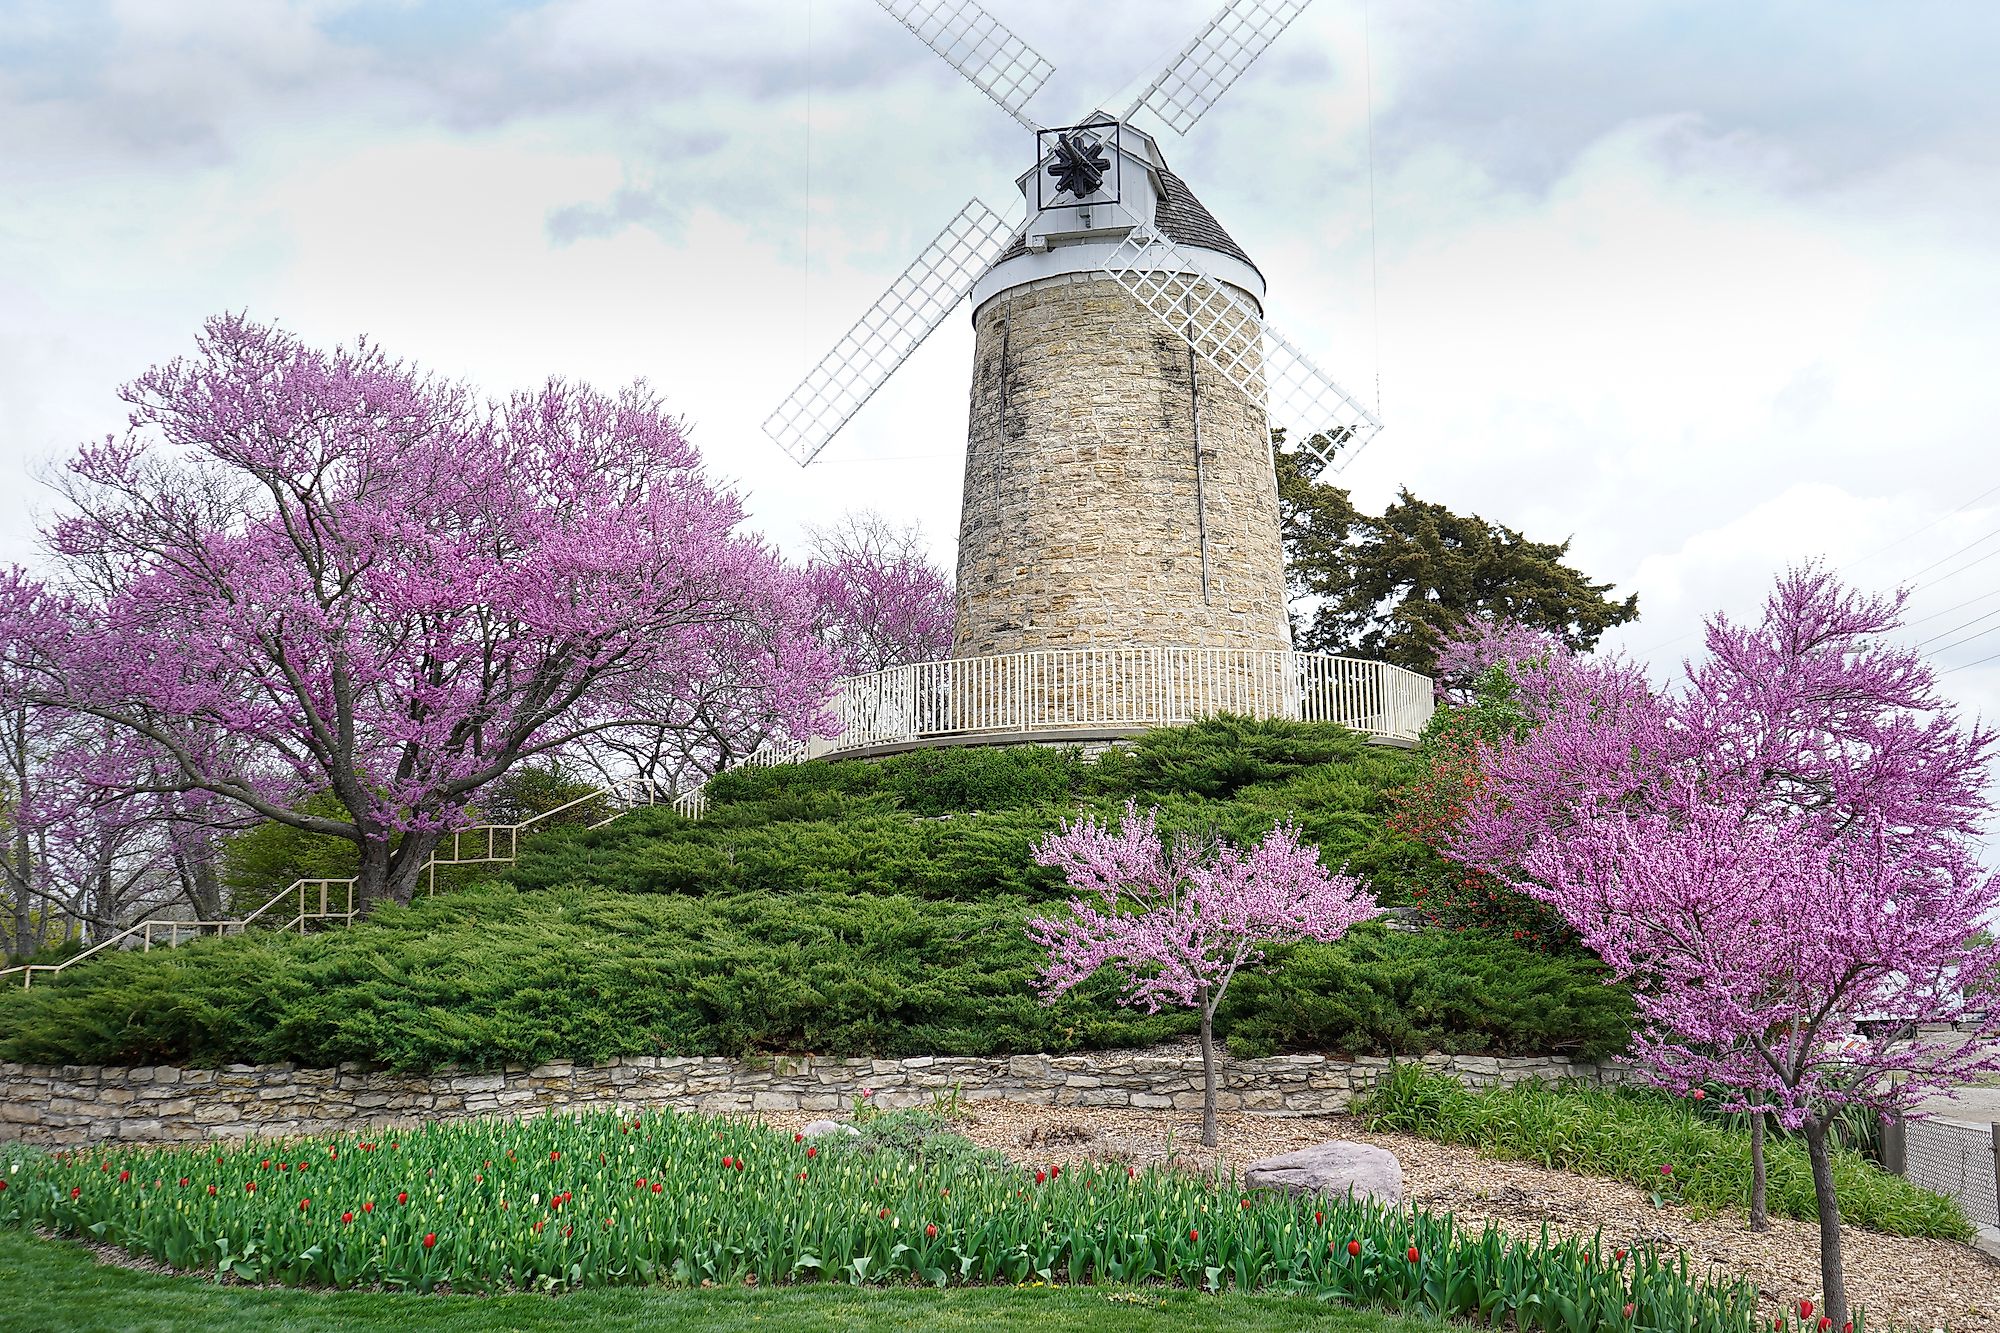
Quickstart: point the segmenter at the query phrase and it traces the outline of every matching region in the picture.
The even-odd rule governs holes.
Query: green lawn
[[[1301,1297],[1228,1295],[1215,1298],[1177,1290],[958,1288],[944,1291],[860,1289],[831,1285],[762,1290],[600,1289],[559,1296],[457,1297],[214,1286],[201,1279],[144,1274],[100,1264],[83,1248],[0,1229],[0,1325],[12,1333],[164,1333],[168,1330],[303,1331],[392,1328],[401,1333],[457,1333],[462,1330],[560,1330],[564,1333],[674,1332],[727,1333],[748,1329],[838,1333],[854,1330],[1115,1330],[1119,1333],[1240,1333],[1420,1333],[1445,1327],[1435,1322],[1348,1310]]]

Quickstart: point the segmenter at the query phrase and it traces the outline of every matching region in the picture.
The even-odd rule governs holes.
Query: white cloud
[[[1791,5],[1378,5],[1371,53],[1356,6],[1321,0],[1170,157],[1270,277],[1274,319],[1365,398],[1380,377],[1389,431],[1347,474],[1362,500],[1380,504],[1398,486],[1551,539],[1570,535],[1582,569],[1640,594],[1645,619],[1618,640],[1677,657],[1705,611],[1753,609],[1777,568],[1816,554],[1886,584],[2000,524],[2000,510],[1977,505],[1874,558],[1868,555],[2000,481],[1990,437],[2000,410],[2000,246],[1988,223],[2000,199],[1990,17],[1960,6],[1800,11]],[[757,430],[770,406],[971,193],[1001,204],[1028,150],[1024,133],[863,0],[601,1],[468,7],[399,0],[23,6],[0,31],[0,270],[0,466],[24,478],[37,460],[120,424],[114,385],[186,346],[204,313],[246,307],[322,341],[368,332],[397,352],[500,393],[557,372],[609,384],[647,375],[690,417],[711,463],[749,488],[759,519],[779,540],[854,505],[922,523],[943,555],[954,540],[971,335],[952,318],[809,472],[798,471]],[[1142,81],[1207,17],[1211,0],[1113,0],[1084,12],[1060,0],[987,1],[1061,67],[1036,110],[1053,121]],[[0,555],[28,552],[30,487],[0,495]],[[2000,712],[2000,662],[1947,678],[1963,699]],[[1919,615],[1977,593],[1999,560],[1918,595]],[[1376,155],[1371,229],[1365,67],[1372,61]]]

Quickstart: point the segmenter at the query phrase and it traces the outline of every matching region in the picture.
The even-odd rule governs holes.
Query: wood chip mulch
[[[1817,1225],[1775,1216],[1768,1232],[1753,1233],[1740,1215],[1697,1216],[1681,1205],[1654,1206],[1648,1194],[1622,1182],[1483,1157],[1473,1150],[1402,1135],[1369,1132],[1349,1116],[1284,1118],[1226,1113],[1220,1117],[1220,1147],[1211,1153],[1200,1148],[1198,1113],[1050,1106],[984,1100],[968,1103],[968,1118],[956,1128],[974,1141],[1024,1164],[1092,1159],[1229,1174],[1258,1159],[1337,1138],[1374,1144],[1392,1151],[1404,1167],[1408,1202],[1432,1212],[1448,1212],[1477,1228],[1490,1221],[1512,1236],[1537,1239],[1545,1224],[1552,1235],[1586,1237],[1601,1231],[1606,1245],[1684,1250],[1697,1277],[1746,1278],[1758,1288],[1766,1319],[1804,1297],[1819,1305]],[[1977,1333],[2000,1333],[2000,1262],[1961,1243],[1889,1236],[1849,1227],[1843,1245],[1849,1300],[1868,1309],[1873,1327]],[[780,1128],[795,1130],[817,1115],[759,1116]]]

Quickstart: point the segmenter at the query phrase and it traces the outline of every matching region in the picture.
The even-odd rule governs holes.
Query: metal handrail
[[[37,974],[54,975],[123,942],[139,938],[141,952],[150,952],[156,934],[167,934],[166,947],[177,947],[185,931],[191,940],[210,930],[217,936],[242,933],[281,904],[296,899],[296,911],[274,931],[306,933],[309,924],[329,921],[351,926],[358,913],[353,900],[358,877],[341,878],[303,878],[293,882],[241,918],[206,922],[169,917],[148,917],[55,964],[21,964],[0,970],[0,979],[20,974],[24,990],[31,987]],[[517,858],[520,833],[554,816],[595,801],[620,799],[620,788],[606,786],[511,824],[481,825],[453,832],[450,857],[433,853],[419,870],[427,879],[426,896],[435,896],[437,868],[457,865],[511,863]],[[646,799],[618,807],[613,814],[589,827],[602,828],[640,805],[658,803],[659,788],[651,782],[632,783]],[[484,855],[464,855],[464,838],[485,835]],[[345,907],[333,907],[333,893],[345,890]],[[507,852],[501,856],[498,851],[504,833]],[[316,903],[307,896],[317,889]]]

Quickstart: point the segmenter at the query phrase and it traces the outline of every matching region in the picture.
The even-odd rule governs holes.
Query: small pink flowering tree
[[[1198,1009],[1204,1072],[1203,1145],[1217,1143],[1213,1019],[1237,971],[1262,961],[1264,945],[1339,939],[1353,925],[1381,914],[1376,901],[1353,877],[1326,871],[1314,847],[1301,843],[1294,828],[1281,824],[1247,852],[1226,841],[1161,840],[1156,809],[1141,815],[1130,801],[1116,831],[1087,815],[1038,842],[1033,855],[1039,864],[1060,870],[1075,893],[1066,916],[1030,918],[1026,930],[1051,955],[1040,985],[1045,1000],[1052,1001],[1108,966],[1124,979],[1123,1003],[1157,1013],[1164,1004]]]

